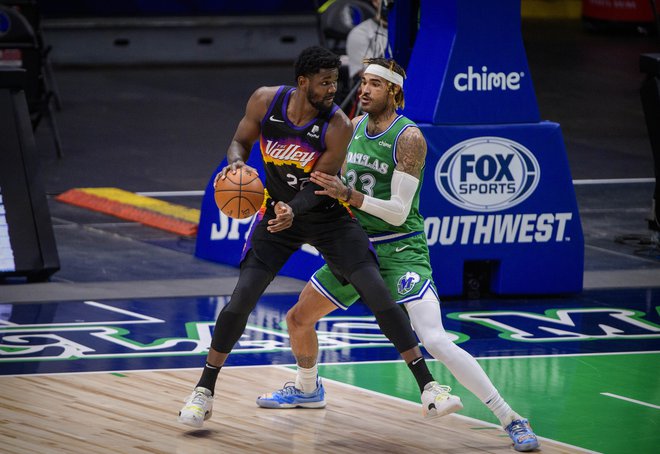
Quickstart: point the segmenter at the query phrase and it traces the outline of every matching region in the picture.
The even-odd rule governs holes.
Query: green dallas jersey
[[[347,163],[345,175],[348,185],[362,193],[378,199],[389,200],[391,196],[391,179],[396,166],[396,153],[397,141],[402,132],[409,127],[417,127],[414,122],[403,116],[399,115],[393,122],[387,130],[374,136],[370,136],[367,132],[368,114],[359,121],[356,127],[347,151]],[[358,209],[352,208],[361,225],[369,235],[390,232],[394,233],[403,232],[420,232],[424,230],[424,220],[419,211],[419,196],[423,179],[423,168],[420,177],[420,183],[414,196],[410,212],[405,222],[400,226],[394,226],[379,218],[364,212]]]

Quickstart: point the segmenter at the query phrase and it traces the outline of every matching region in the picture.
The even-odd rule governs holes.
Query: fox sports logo
[[[540,168],[536,159],[530,151],[519,143],[501,137],[480,137],[467,140],[455,145],[442,156],[435,168],[435,181],[439,190],[448,201],[461,208],[472,211],[486,212],[497,211],[512,207],[524,201],[534,192],[540,178]]]

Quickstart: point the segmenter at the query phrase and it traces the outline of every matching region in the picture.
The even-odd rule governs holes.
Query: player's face
[[[320,111],[326,111],[331,109],[337,89],[338,69],[321,69],[318,73],[310,77],[305,78],[307,81],[307,100],[314,108]]]
[[[363,74],[360,89],[360,100],[363,111],[370,114],[379,114],[386,110],[390,102],[393,103],[393,96],[388,89],[388,82],[384,79],[378,76],[371,74]]]

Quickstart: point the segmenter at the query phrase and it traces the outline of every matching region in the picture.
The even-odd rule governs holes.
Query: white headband
[[[386,80],[403,88],[403,76],[391,70],[380,65],[374,64],[370,64],[364,71],[365,75],[367,73],[375,75],[383,78]]]

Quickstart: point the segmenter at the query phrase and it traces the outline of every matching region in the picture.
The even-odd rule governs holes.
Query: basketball
[[[228,171],[224,180],[219,180],[215,186],[215,201],[218,207],[223,213],[229,217],[237,219],[243,219],[254,215],[260,208],[264,199],[264,188],[262,183],[258,176],[254,173],[249,174],[240,167],[234,175],[231,171]]]

